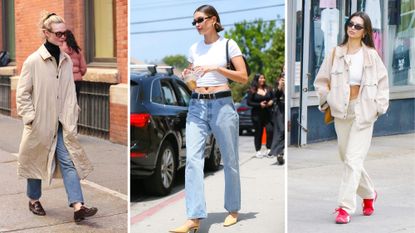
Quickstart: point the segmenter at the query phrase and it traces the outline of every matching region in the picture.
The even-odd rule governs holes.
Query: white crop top
[[[352,85],[361,85],[361,82],[363,74],[363,51],[362,47],[359,51],[354,54],[346,55],[346,61],[349,65],[349,84]]]
[[[194,44],[190,47],[188,57],[188,61],[193,64],[193,67],[200,66],[215,66],[226,67],[227,62],[226,59],[226,43],[228,39],[224,39],[221,35],[218,40],[211,44],[205,44],[204,39]],[[229,81],[227,78],[221,74],[215,71],[211,72],[208,72],[203,76],[196,80],[198,87],[211,86],[217,86],[225,84]],[[242,54],[240,49],[234,40],[230,39],[228,46],[229,56],[230,59],[237,56],[241,56]]]

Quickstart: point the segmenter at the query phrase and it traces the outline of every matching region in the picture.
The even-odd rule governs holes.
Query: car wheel
[[[207,170],[211,171],[215,171],[219,170],[220,166],[221,158],[221,154],[219,148],[219,147],[215,141],[212,146],[212,148],[209,157],[205,159],[205,165]]]
[[[146,190],[151,193],[156,195],[160,195],[164,196],[170,193],[175,179],[176,165],[175,156],[175,152],[169,141],[165,141],[162,146],[159,152],[155,171],[153,175],[146,181]]]

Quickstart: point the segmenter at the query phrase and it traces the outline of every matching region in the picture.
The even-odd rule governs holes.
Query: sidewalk
[[[17,177],[16,168],[17,154],[22,131],[22,124],[20,120],[0,115],[0,204],[0,232],[127,232],[128,210],[127,159],[127,147],[122,145],[114,144],[108,141],[83,135],[79,135],[80,142],[94,166],[94,171],[82,184],[84,198],[87,205],[98,207],[99,211],[96,215],[78,225],[73,222],[73,209],[68,207],[66,193],[61,179],[53,179],[51,187],[44,183],[42,185],[42,204],[47,214],[43,217],[34,215],[29,211],[26,194],[26,180]]]
[[[205,176],[205,193],[208,218],[201,221],[201,227],[198,232],[203,233],[211,232],[218,233],[284,233],[285,225],[285,166],[277,166],[275,158],[271,159],[268,158],[258,159],[252,157],[255,153],[253,143],[253,137],[240,137],[240,164],[242,207],[238,223],[229,227],[223,227],[223,221],[228,213],[224,208],[224,178],[223,169],[214,173],[210,173]],[[184,223],[186,219],[184,192],[183,183],[175,193],[167,197],[161,198],[156,198],[152,197],[148,201],[132,202],[130,207],[131,233],[161,233],[177,227]]]
[[[363,216],[360,204],[362,200],[357,198],[358,207],[355,214],[351,215],[351,223],[344,225],[334,224],[336,214],[332,214],[337,206],[337,197],[343,168],[337,152],[337,142],[333,141],[311,144],[301,148],[292,147],[288,149],[288,223],[288,233],[325,233],[329,232],[334,233],[341,232],[348,233],[352,232],[369,233],[386,233],[395,232],[404,233],[415,232],[415,138],[415,134],[405,134],[373,138],[371,148],[365,162],[365,167],[374,183],[379,196],[376,203],[374,216]]]

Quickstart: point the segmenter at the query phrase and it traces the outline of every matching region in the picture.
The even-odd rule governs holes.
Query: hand
[[[261,108],[265,108],[267,105],[267,101],[262,101],[260,104]]]
[[[280,78],[278,82],[279,82],[278,88],[281,92],[282,91],[285,89],[285,78]]]
[[[271,100],[267,102],[267,106],[270,107],[273,105],[273,100]]]
[[[182,71],[181,76],[181,77],[183,80],[185,76],[192,72],[192,70],[187,68],[186,68]]]
[[[196,66],[195,68],[194,66],[193,72],[201,74],[200,77],[204,76],[205,74],[209,72],[216,71],[218,70],[218,67],[216,66]]]

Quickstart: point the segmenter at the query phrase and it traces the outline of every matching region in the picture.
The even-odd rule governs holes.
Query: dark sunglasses
[[[49,32],[54,33],[56,37],[61,38],[62,36],[66,36],[67,35],[67,31],[59,32],[61,31],[55,32],[54,32],[50,30],[48,30]]]
[[[362,30],[364,28],[363,25],[353,23],[352,21],[351,21],[347,23],[347,25],[349,28],[353,28],[357,30]]]
[[[193,27],[194,25],[195,27],[196,23],[200,24],[206,20],[207,19],[211,18],[213,16],[210,16],[206,17],[198,17],[198,18],[193,20],[192,23]]]

